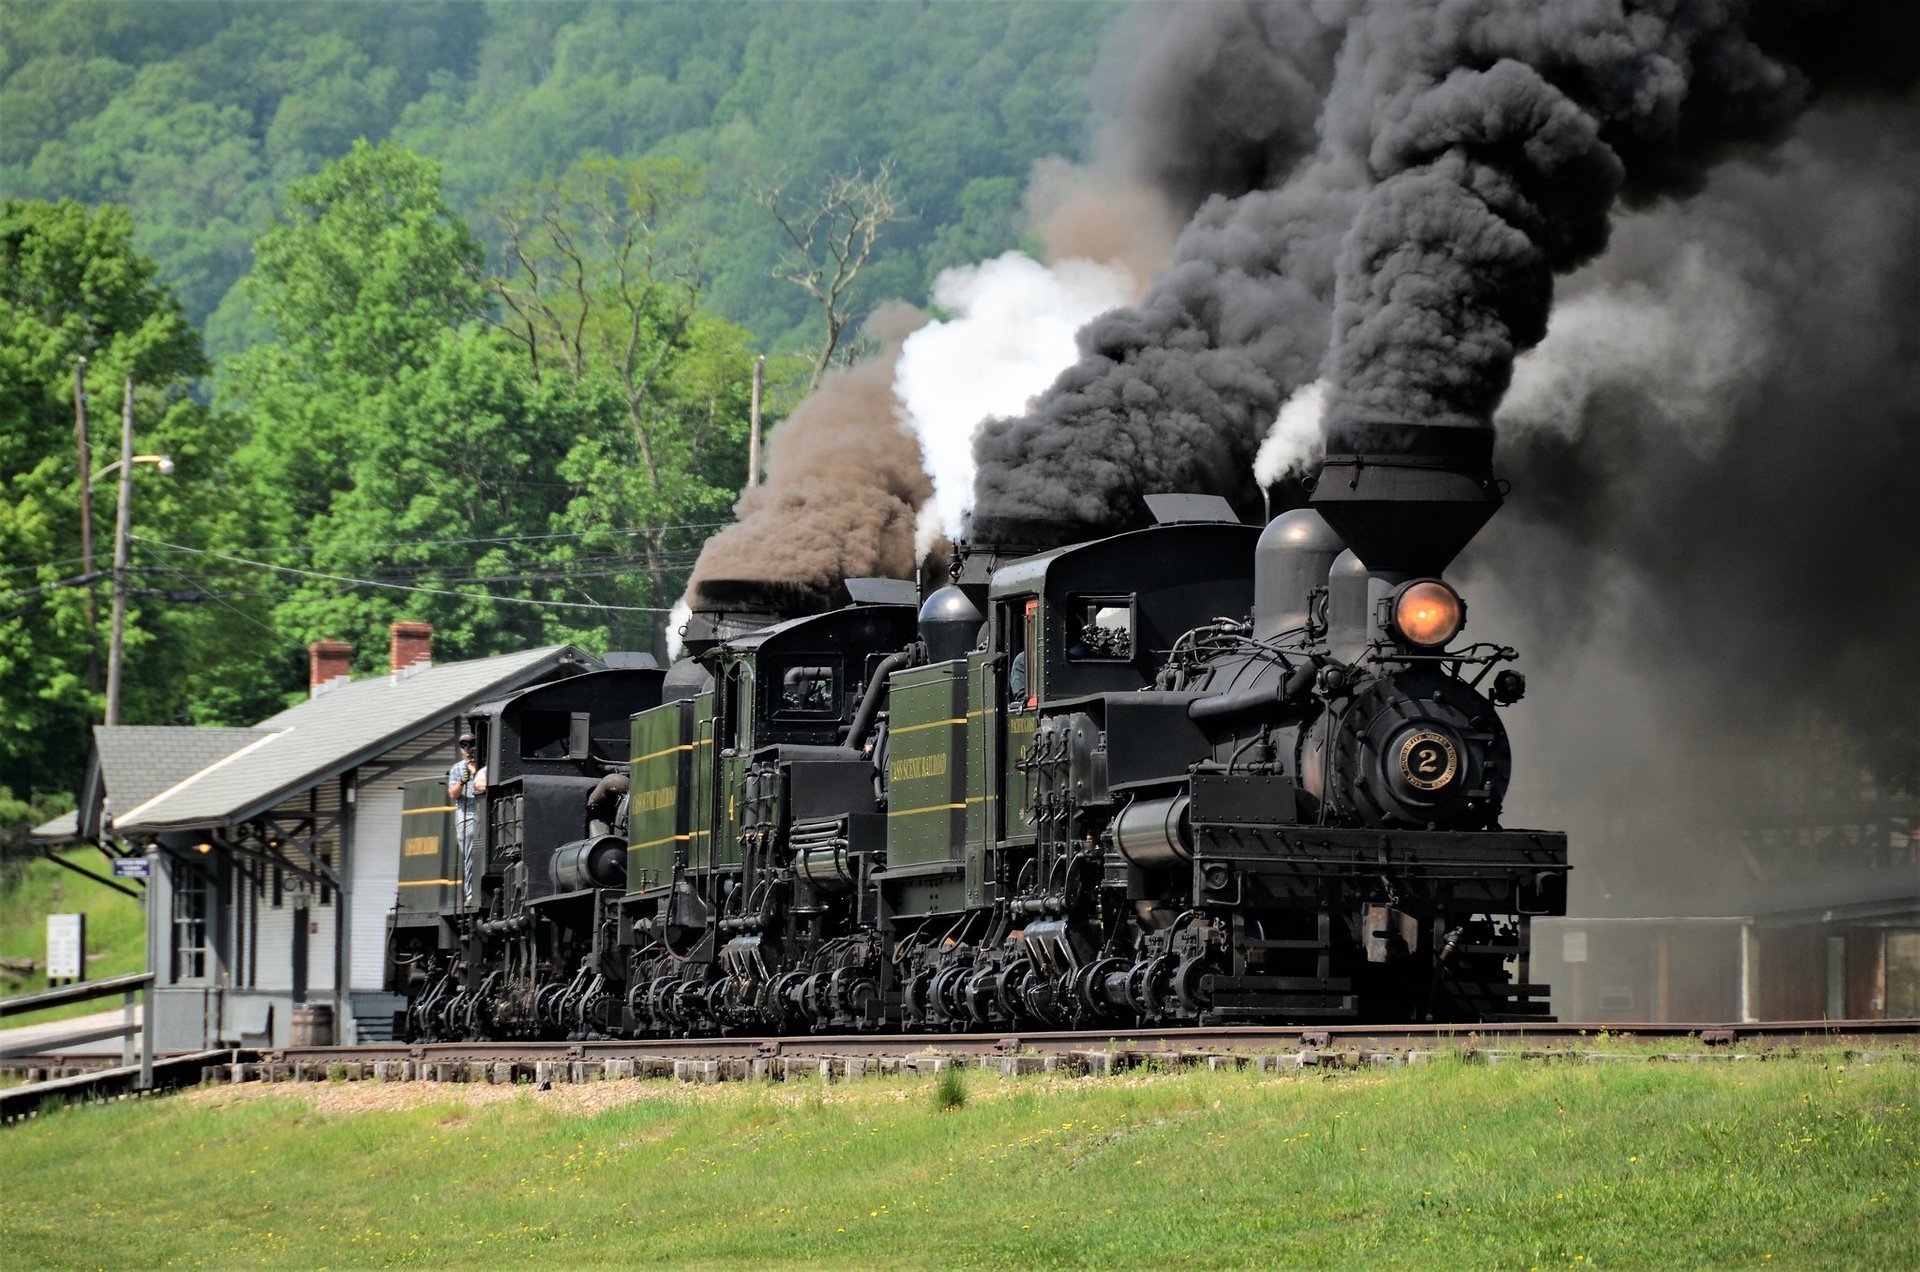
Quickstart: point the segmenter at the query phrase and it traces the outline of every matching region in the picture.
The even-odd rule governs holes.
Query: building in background
[[[310,698],[249,728],[100,727],[79,811],[34,832],[46,844],[82,839],[154,858],[147,890],[149,967],[157,976],[150,1007],[156,1050],[167,1052],[225,1045],[286,1045],[297,1007],[331,1019],[339,1042],[387,1038],[398,1001],[383,990],[386,931],[399,875],[401,784],[412,779],[446,774],[464,715],[483,703],[532,685],[607,665],[567,644],[438,666],[431,663],[431,628],[414,622],[393,624],[389,673],[355,681],[349,674],[352,646],[338,641],[315,642],[310,651]]]

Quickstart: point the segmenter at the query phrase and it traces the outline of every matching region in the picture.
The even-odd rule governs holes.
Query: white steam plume
[[[1078,355],[1074,333],[1089,320],[1132,299],[1139,285],[1134,273],[1123,265],[1068,258],[1048,266],[1016,251],[993,260],[943,271],[933,285],[933,304],[954,316],[928,324],[908,337],[896,368],[894,385],[906,423],[918,437],[934,487],[939,529],[957,539],[974,491],[973,437],[986,419],[1021,413]],[[931,545],[930,528],[923,519],[921,534]]]
[[[1326,404],[1327,383],[1323,380],[1316,380],[1298,389],[1282,406],[1273,425],[1259,447],[1253,465],[1256,479],[1263,488],[1278,482],[1290,472],[1302,471],[1313,466],[1322,456],[1322,420]]]
[[[665,640],[667,652],[670,661],[677,661],[685,655],[683,632],[692,615],[691,605],[687,596],[683,595],[672,607],[666,626]]]

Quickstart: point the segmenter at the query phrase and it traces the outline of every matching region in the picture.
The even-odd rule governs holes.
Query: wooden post
[[[106,724],[111,727],[119,722],[121,696],[124,631],[126,604],[126,577],[130,530],[131,481],[133,470],[133,419],[134,379],[130,373],[125,382],[122,422],[122,438],[112,586],[112,619],[107,680]]]
[[[99,658],[97,643],[97,589],[93,578],[94,568],[92,537],[92,464],[86,405],[85,376],[87,361],[84,357],[76,360],[74,378],[76,443],[78,448],[82,574],[85,581],[85,609],[87,640],[88,685],[90,692],[98,694],[101,688]]]
[[[748,470],[745,483],[747,490],[756,487],[760,479],[760,459],[763,387],[764,383],[765,356],[761,355],[756,359],[751,382],[750,428]]]

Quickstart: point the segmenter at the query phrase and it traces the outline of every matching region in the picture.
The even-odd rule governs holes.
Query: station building
[[[1791,721],[1771,754],[1746,758],[1755,773],[1742,807],[1705,825],[1649,827],[1626,818],[1576,834],[1581,903],[1576,916],[1536,924],[1529,976],[1552,985],[1555,1016],[1569,1022],[1731,1023],[1745,1021],[1920,1019],[1920,800],[1862,769],[1833,724],[1809,718]]]
[[[608,663],[567,644],[436,666],[431,659],[431,627],[417,623],[395,623],[388,674],[350,678],[351,644],[326,640],[310,646],[310,697],[248,728],[99,726],[78,812],[35,830],[42,844],[79,840],[152,860],[147,887],[148,965],[157,978],[148,1006],[156,1051],[287,1044],[297,1008],[347,1042],[387,1039],[400,1000],[383,992],[386,932],[399,881],[401,783],[448,772],[463,717],[479,705],[536,684],[605,667]]]

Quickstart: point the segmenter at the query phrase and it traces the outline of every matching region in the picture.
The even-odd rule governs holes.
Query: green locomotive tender
[[[978,552],[921,606],[904,583],[853,580],[844,608],[778,622],[710,614],[689,629],[694,659],[668,672],[606,672],[539,687],[488,710],[478,722],[494,778],[472,879],[461,879],[441,790],[410,799],[389,966],[409,1037],[565,1037],[1170,1025],[1241,1021],[1472,1021],[1545,1015],[1545,989],[1527,978],[1530,918],[1565,912],[1567,845],[1561,833],[1500,828],[1509,752],[1497,711],[1524,691],[1501,646],[1457,644],[1465,604],[1438,578],[1370,574],[1316,511],[1291,512],[1265,528],[1243,526],[1189,498],[1153,527],[1008,561]]]

